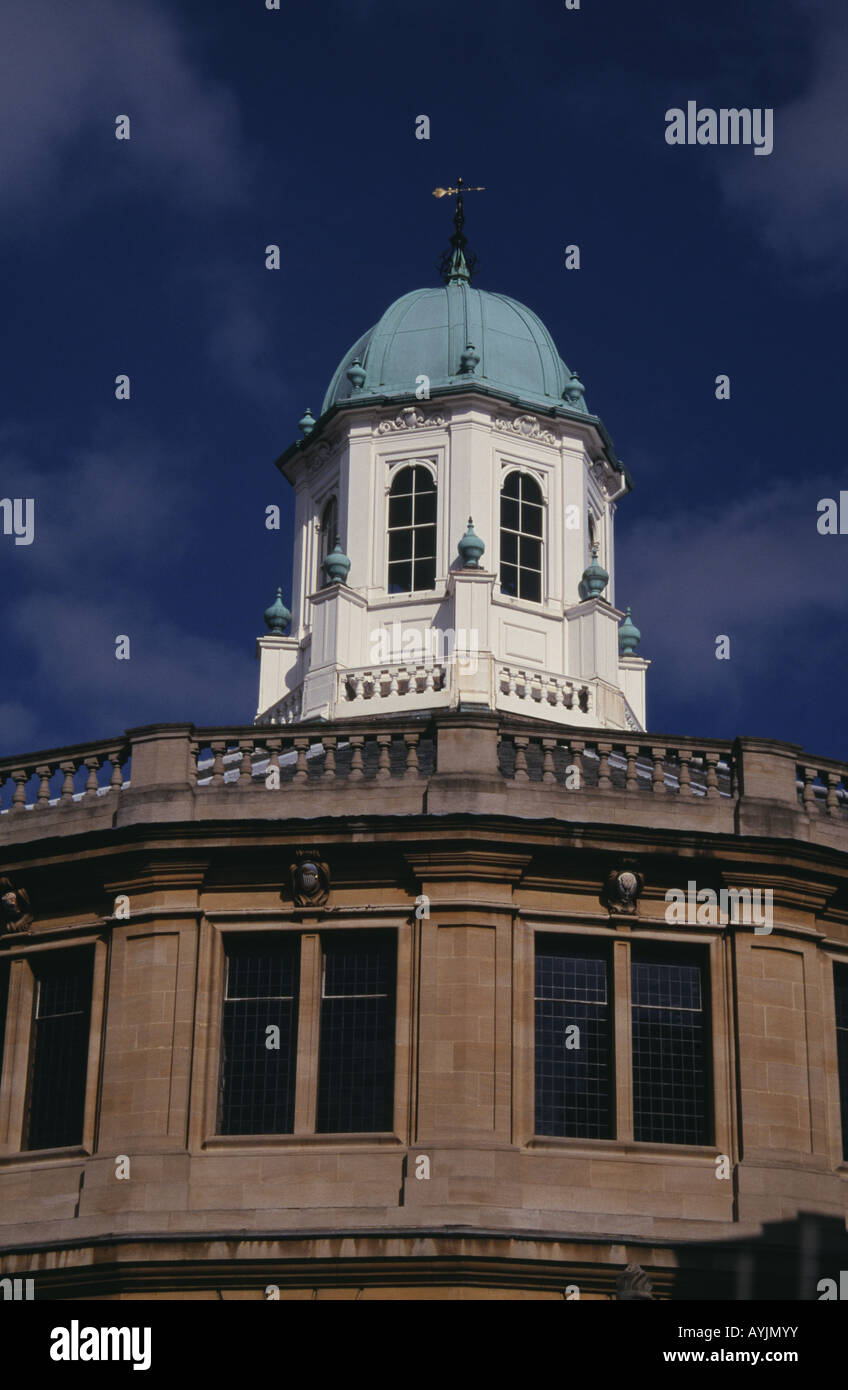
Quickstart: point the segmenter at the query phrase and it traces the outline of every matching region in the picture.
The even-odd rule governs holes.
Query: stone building
[[[580,1298],[815,1297],[845,1264],[848,1101],[848,766],[753,737],[726,742],[646,733],[645,675],[634,622],[615,602],[614,520],[632,481],[539,318],[511,299],[472,288],[460,199],[442,287],[403,296],[338,364],[317,419],[309,411],[277,465],[296,491],[293,618],[280,595],[265,616],[257,721],[226,729],[160,724],[89,744],[0,760],[0,1279],[32,1278],[36,1298]]]

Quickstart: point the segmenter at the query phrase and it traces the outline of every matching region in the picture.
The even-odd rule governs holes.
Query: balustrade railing
[[[332,732],[315,731],[288,734],[254,726],[249,731],[199,730],[190,743],[191,777],[196,787],[220,788],[234,784],[268,787],[289,783],[301,785],[338,780],[347,782],[404,780],[409,782],[428,775],[435,769],[435,736],[427,726],[369,729],[358,722],[349,731],[334,723]]]
[[[32,754],[21,758],[0,759],[0,812],[15,814],[27,811],[42,811],[54,806],[69,807],[81,803],[89,804],[96,799],[108,795],[116,796],[129,783],[130,743],[127,736],[110,741],[83,744],[73,747]]]
[[[848,813],[848,768],[845,764],[817,759],[807,759],[799,762],[796,768],[798,799],[808,814],[832,817],[845,817]]]
[[[605,739],[595,736],[531,732],[504,724],[500,729],[499,764],[502,775],[517,782],[560,783],[569,790],[615,791],[635,794],[671,795],[708,800],[731,799],[738,796],[738,775],[731,745],[697,743],[692,740],[653,738],[640,741],[635,737]]]
[[[561,677],[502,664],[498,669],[498,689],[501,694],[510,696],[542,706],[558,707],[570,710],[576,708],[586,714],[590,708],[590,689],[585,684],[579,685]]]
[[[447,671],[444,665],[434,661],[419,663],[398,663],[343,672],[339,678],[339,700],[352,703],[423,694],[445,692],[447,682]]]

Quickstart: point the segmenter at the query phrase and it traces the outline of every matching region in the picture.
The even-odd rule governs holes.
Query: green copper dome
[[[561,407],[565,413],[587,414],[582,398],[582,385],[563,363],[548,330],[531,310],[505,295],[476,289],[463,279],[454,279],[438,288],[413,290],[392,303],[377,323],[353,345],[338,366],[325,397],[321,415],[334,405],[374,397],[414,397],[422,376],[427,376],[430,395],[451,387],[458,391],[472,382],[493,393],[505,395],[530,406]]]

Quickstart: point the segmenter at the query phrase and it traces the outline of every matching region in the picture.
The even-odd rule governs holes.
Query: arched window
[[[429,470],[421,465],[402,468],[396,475],[390,488],[388,534],[389,546],[388,569],[388,593],[401,593],[433,589],[435,585],[436,561],[436,484]]]
[[[500,570],[501,591],[505,594],[534,602],[542,602],[542,552],[543,518],[542,494],[538,483],[526,473],[510,472],[501,489]]]
[[[338,506],[336,497],[332,496],[327,502],[322,513],[319,536],[317,584],[320,588],[325,581],[322,565],[327,554],[333,549],[338,528]]]

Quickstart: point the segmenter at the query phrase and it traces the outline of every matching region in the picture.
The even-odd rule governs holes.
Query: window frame
[[[386,594],[390,600],[416,599],[423,595],[438,592],[440,542],[439,532],[440,522],[439,499],[440,490],[437,471],[428,459],[404,459],[392,465],[387,478],[384,530],[385,555],[383,581]],[[408,494],[394,494],[394,488],[406,472],[412,473],[425,472],[432,482],[432,492],[435,497],[432,521],[418,523],[415,519],[415,486],[409,496],[413,499],[410,510],[412,518],[409,526],[391,526],[392,501]],[[433,549],[432,562],[433,568],[432,585],[427,587],[391,590],[391,564],[410,564],[410,580],[414,583],[416,563],[430,561],[430,556],[416,557],[416,531],[432,530]],[[411,532],[411,557],[392,561],[391,555],[391,537],[404,531]]]
[[[547,519],[547,499],[544,485],[533,470],[518,464],[503,467],[496,499],[498,548],[498,583],[500,596],[510,604],[528,605],[532,610],[544,609],[548,598],[548,586],[546,580],[546,569],[549,541]],[[521,530],[523,506],[538,507],[540,512],[540,531],[538,535]],[[522,565],[522,542],[539,541],[539,568]],[[523,573],[539,575],[539,598],[531,598],[521,594],[521,577]],[[518,508],[518,529],[504,526],[503,515],[505,501],[513,501]],[[514,563],[504,559],[504,534],[516,537],[516,559]],[[510,593],[504,586],[503,572],[505,566],[515,570],[517,593]],[[523,498],[524,479],[538,491],[538,502]],[[506,486],[513,477],[518,479],[518,495],[514,498],[505,495]]]

